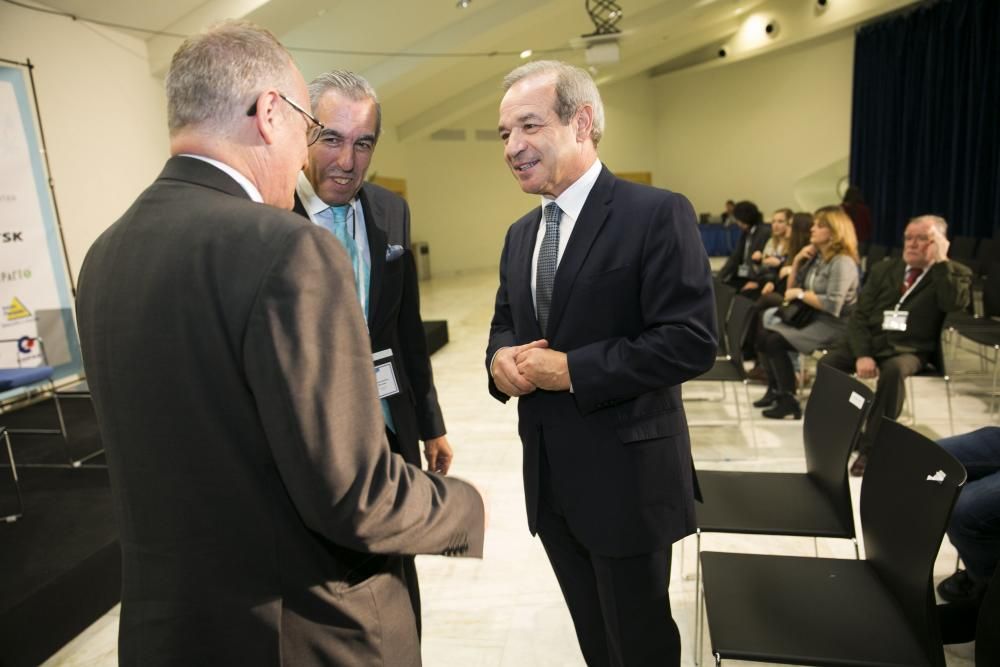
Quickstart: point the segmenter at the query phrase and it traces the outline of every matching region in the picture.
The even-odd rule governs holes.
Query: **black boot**
[[[753,406],[757,408],[768,408],[774,405],[778,397],[777,392],[772,387],[768,387],[766,393],[759,399],[753,402]]]
[[[797,420],[802,418],[802,412],[801,407],[797,399],[791,393],[781,393],[777,398],[775,406],[762,412],[763,416],[772,419],[783,419],[790,415]]]

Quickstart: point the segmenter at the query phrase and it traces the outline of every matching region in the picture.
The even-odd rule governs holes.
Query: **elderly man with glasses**
[[[849,320],[846,335],[821,362],[858,375],[862,379],[878,378],[875,398],[859,444],[859,453],[851,468],[851,475],[859,476],[863,474],[882,417],[897,419],[904,403],[906,378],[918,372],[932,359],[940,344],[941,327],[946,314],[967,307],[970,297],[971,272],[965,266],[948,260],[947,222],[942,218],[931,214],[911,219],[905,229],[903,257],[884,260],[870,267],[856,307]]]
[[[160,176],[92,246],[82,267],[77,306],[84,361],[106,450],[121,539],[123,576],[118,661],[123,665],[420,665],[419,639],[404,574],[405,553],[482,556],[485,507],[476,489],[460,480],[427,474],[390,451],[379,407],[368,338],[347,255],[332,235],[289,211],[308,147],[325,130],[309,112],[307,86],[288,53],[270,33],[245,23],[227,22],[185,41],[173,57],[166,83],[172,155]]]

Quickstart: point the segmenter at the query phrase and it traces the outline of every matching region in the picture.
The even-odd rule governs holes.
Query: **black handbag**
[[[819,311],[800,299],[796,299],[791,301],[785,301],[778,307],[777,312],[778,318],[787,325],[795,328],[800,329],[806,326],[815,320]]]

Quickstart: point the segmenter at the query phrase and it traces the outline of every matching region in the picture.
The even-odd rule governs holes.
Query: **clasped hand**
[[[568,390],[570,386],[567,357],[565,353],[550,349],[546,340],[540,339],[523,345],[504,348],[496,353],[491,370],[494,381],[499,389],[509,396],[520,396],[530,393],[539,388],[554,391]]]

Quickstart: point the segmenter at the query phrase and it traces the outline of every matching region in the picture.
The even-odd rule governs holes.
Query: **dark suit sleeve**
[[[846,334],[847,338],[848,348],[855,358],[873,356],[874,351],[873,338],[869,325],[878,301],[879,292],[886,287],[886,274],[893,262],[881,262],[872,267],[859,296],[858,302],[848,321]]]
[[[643,247],[639,304],[644,328],[638,336],[606,339],[568,351],[569,371],[577,404],[585,413],[657,389],[679,385],[705,372],[713,365],[717,348],[714,300],[708,259],[697,231],[694,210],[686,199],[677,194],[662,199],[655,210],[649,213],[653,218],[647,226]]]
[[[511,247],[511,230],[508,230],[500,260],[499,279],[499,285],[496,297],[494,315],[492,319],[485,363],[487,371],[489,393],[499,400],[505,403],[511,398],[497,387],[490,373],[490,365],[494,355],[499,349],[516,345],[516,339],[512,311],[507,293],[508,285],[507,281],[509,252]]]
[[[426,440],[444,435],[446,431],[442,414],[438,401],[423,323],[420,313],[420,300],[416,269],[413,254],[407,251],[400,259],[403,263],[403,291],[398,318],[398,328],[402,359],[414,395],[416,416],[421,440]]]
[[[971,271],[960,263],[949,261],[943,261],[935,264],[930,268],[928,278],[933,278],[936,291],[935,297],[939,309],[945,313],[953,312],[967,307],[971,297]]]
[[[353,289],[352,271],[345,253],[332,236],[316,226],[303,226],[290,233],[284,246],[278,249],[261,283],[244,338],[243,355],[248,385],[253,392],[276,466],[288,493],[307,526],[337,544],[359,551],[379,553],[456,553],[481,557],[483,536],[483,502],[469,484],[452,478],[428,475],[389,451],[377,400],[369,339]]]

